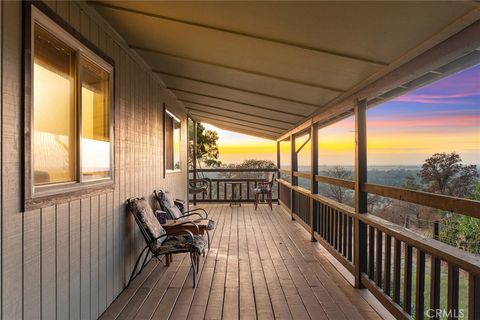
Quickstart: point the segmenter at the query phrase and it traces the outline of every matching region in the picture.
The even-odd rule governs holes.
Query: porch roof
[[[480,18],[479,3],[459,2],[229,2],[203,2],[95,1],[90,3],[124,38],[129,46],[138,53],[184,105],[192,117],[197,120],[211,123],[225,129],[273,139],[278,138],[316,114],[327,111],[337,117],[349,109],[338,107],[341,102],[356,95],[366,88],[473,23]],[[407,71],[403,82],[425,75]],[[444,56],[443,65],[458,57]],[[427,72],[435,69],[433,65]]]

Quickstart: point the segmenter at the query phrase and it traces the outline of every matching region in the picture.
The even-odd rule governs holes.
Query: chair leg
[[[254,199],[254,206],[255,210],[257,210],[258,202],[258,194],[255,194]]]
[[[167,254],[165,256],[165,263],[167,267],[170,265],[170,256],[171,255]]]
[[[208,230],[206,232],[207,234],[207,238],[208,248],[210,251],[211,244],[210,239],[210,235]]]
[[[196,271],[198,275],[199,270],[199,266],[200,262],[199,263],[200,257],[200,255],[198,254],[196,254],[196,264],[197,266]]]
[[[193,288],[197,287],[196,286],[196,273],[197,273],[196,269],[196,265],[195,260],[194,253],[190,253],[190,257],[192,266],[192,272]]]
[[[268,202],[271,210],[273,210],[272,203],[272,194],[270,193],[268,193]]]
[[[139,261],[146,249],[148,249],[148,245],[144,247],[144,248],[139,255],[136,261],[133,269],[129,280],[126,286],[126,288],[128,288],[131,282],[136,276],[136,270],[138,266]],[[141,268],[137,274],[137,275],[143,270],[148,253],[147,253]]]

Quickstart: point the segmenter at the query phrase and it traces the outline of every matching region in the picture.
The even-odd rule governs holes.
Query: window
[[[165,168],[166,172],[178,171],[181,169],[180,154],[180,147],[181,123],[179,119],[166,109],[165,114],[165,131],[164,129],[165,137]]]
[[[31,91],[29,96],[26,84],[26,113],[31,118],[26,120],[26,130],[32,132],[30,140],[26,141],[26,161],[26,173],[30,179],[30,192],[25,199],[79,190],[96,184],[112,183],[113,178],[111,108],[111,100],[113,67],[86,46],[55,23],[32,5],[31,17],[32,35],[31,43],[32,53],[26,72],[30,71]]]

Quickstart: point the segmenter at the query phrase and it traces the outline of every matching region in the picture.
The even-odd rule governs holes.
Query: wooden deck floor
[[[308,233],[296,223],[292,222],[282,208],[275,204],[273,212],[265,206],[260,206],[256,212],[250,204],[232,208],[225,204],[204,206],[218,223],[212,238],[212,247],[201,265],[200,278],[196,289],[192,288],[191,276],[188,257],[176,255],[170,267],[152,260],[140,275],[134,281],[113,303],[100,318],[105,319],[257,319],[381,319],[370,303],[370,297],[365,298],[365,290],[355,290],[327,259],[325,250],[321,250],[318,244],[310,243]]]

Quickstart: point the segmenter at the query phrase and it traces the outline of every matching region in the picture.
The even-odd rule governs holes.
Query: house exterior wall
[[[56,13],[115,61],[114,111],[115,123],[115,185],[113,189],[72,199],[33,211],[23,212],[23,153],[22,30],[22,3],[18,1],[2,1],[0,7],[1,43],[0,47],[1,101],[0,135],[1,141],[0,157],[1,173],[0,193],[1,221],[0,254],[1,276],[0,280],[1,318],[6,319],[28,318],[33,319],[97,318],[111,303],[123,289],[129,276],[136,258],[145,243],[131,215],[126,210],[125,199],[134,196],[150,197],[155,187],[170,190],[179,198],[187,199],[187,143],[187,124],[184,110],[171,93],[167,92],[159,79],[153,75],[137,56],[127,48],[123,41],[95,11],[82,2],[53,1],[44,2]],[[182,172],[163,175],[163,103],[182,120]]]

